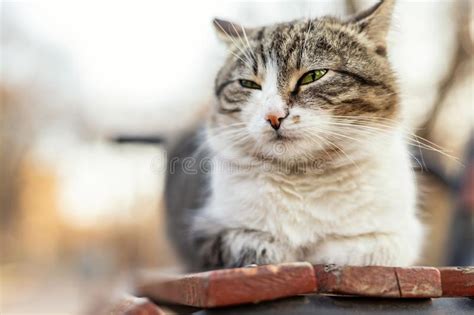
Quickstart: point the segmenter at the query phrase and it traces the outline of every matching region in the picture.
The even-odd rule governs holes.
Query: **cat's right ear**
[[[233,43],[239,42],[249,34],[251,30],[245,28],[238,24],[228,21],[216,18],[213,21],[213,25],[220,40],[229,45]]]
[[[368,35],[369,38],[381,47],[385,47],[386,39],[390,26],[395,3],[395,0],[380,0],[370,8],[362,12],[357,14],[349,19],[349,22],[358,26],[360,31]]]

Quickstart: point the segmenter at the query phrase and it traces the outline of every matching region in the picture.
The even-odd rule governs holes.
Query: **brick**
[[[403,298],[429,298],[440,297],[442,294],[441,279],[439,270],[431,267],[422,267],[400,268],[395,268],[395,270],[399,285],[400,295]]]
[[[391,267],[367,266],[362,267],[348,266],[322,265],[314,265],[318,286],[318,293],[362,296],[379,297],[400,297],[400,293],[397,278],[393,268]]]
[[[442,285],[442,295],[448,297],[474,297],[474,265],[469,267],[444,267],[438,268],[440,272]]]
[[[158,301],[207,308],[258,302],[301,294],[312,293],[316,291],[316,280],[313,267],[308,263],[290,263],[284,264],[219,270],[180,276],[147,278],[143,283],[138,285],[138,294]]]

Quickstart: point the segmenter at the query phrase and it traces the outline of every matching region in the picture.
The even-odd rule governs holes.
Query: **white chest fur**
[[[281,172],[256,168],[245,170],[237,170],[224,167],[213,173],[211,185],[212,196],[202,214],[206,217],[226,227],[246,228],[267,231],[294,246],[307,246],[327,237],[349,237],[373,233],[389,233],[403,228],[407,221],[415,219],[416,194],[413,175],[405,146],[396,138],[394,142],[354,165],[350,164],[340,168],[289,175]]]

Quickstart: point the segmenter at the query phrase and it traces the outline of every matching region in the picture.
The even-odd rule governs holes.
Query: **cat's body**
[[[418,258],[421,247],[422,229],[416,217],[416,189],[402,127],[396,84],[385,54],[385,38],[389,16],[393,4],[389,2],[375,7],[351,22],[344,22],[331,18],[292,22],[247,31],[221,21],[216,22],[230,40],[232,54],[216,79],[216,103],[200,145],[190,145],[194,150],[171,155],[172,169],[167,181],[167,203],[171,234],[179,250],[193,269],[201,269],[296,261],[360,265],[411,265]],[[185,194],[191,198],[187,204]],[[181,188],[183,195],[176,194]]]

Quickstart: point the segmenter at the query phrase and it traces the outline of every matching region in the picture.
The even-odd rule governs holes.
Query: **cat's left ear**
[[[245,38],[253,31],[238,24],[228,21],[216,18],[213,21],[213,25],[220,40],[229,45],[233,43],[238,43]]]
[[[349,23],[353,23],[358,27],[360,31],[366,33],[368,37],[378,45],[385,47],[387,34],[390,28],[394,6],[395,0],[382,0],[370,8],[350,18]]]

